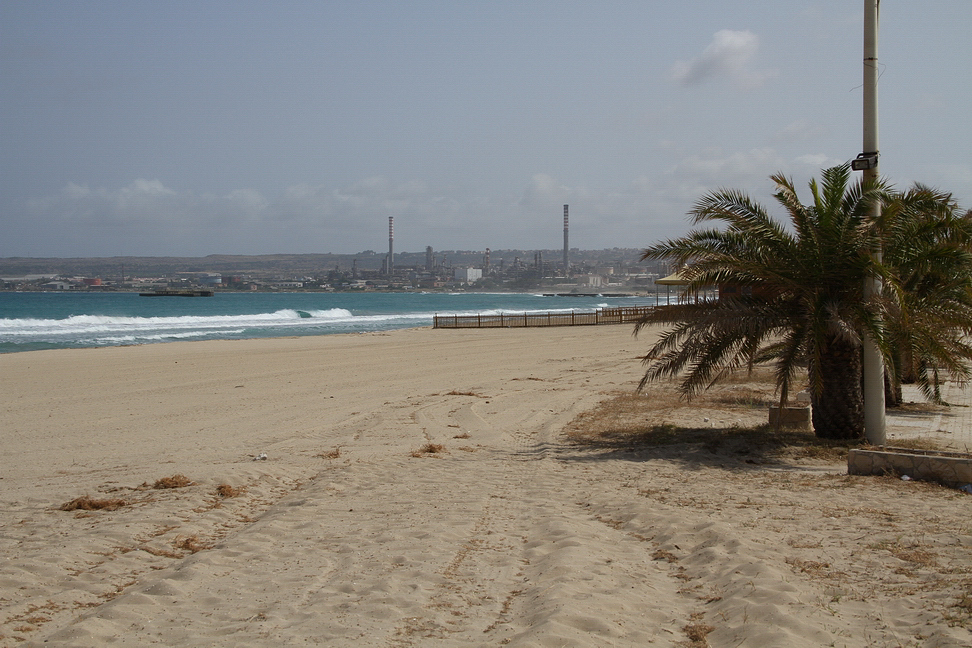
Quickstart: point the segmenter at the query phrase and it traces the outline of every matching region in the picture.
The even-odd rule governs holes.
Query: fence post
[[[479,313],[477,313],[477,327],[480,328],[482,327],[481,318],[481,314]]]

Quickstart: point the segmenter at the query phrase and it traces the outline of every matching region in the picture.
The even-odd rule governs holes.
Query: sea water
[[[230,339],[351,333],[431,326],[435,315],[589,311],[603,307],[654,305],[654,297],[564,297],[516,293],[311,293],[307,292],[271,293],[218,292],[214,297],[142,297],[135,293],[105,292],[0,292],[0,353],[48,349],[132,345],[187,340]]]

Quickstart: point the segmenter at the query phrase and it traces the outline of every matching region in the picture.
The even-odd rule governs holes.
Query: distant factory
[[[651,289],[649,281],[665,269],[652,273],[647,266],[636,264],[636,250],[602,251],[598,253],[581,252],[570,247],[569,226],[569,204],[563,204],[563,247],[560,255],[551,250],[492,250],[486,247],[485,252],[459,251],[437,254],[432,246],[426,246],[423,253],[395,253],[394,238],[394,216],[388,216],[388,252],[381,259],[380,271],[365,269],[364,264],[374,269],[368,259],[377,256],[374,252],[363,252],[362,266],[354,259],[350,279],[353,288],[426,289],[474,287],[478,289],[529,289],[545,285],[567,290],[575,286],[587,289],[605,286],[625,286]]]
[[[454,278],[465,283],[472,283],[482,278],[490,275],[493,270],[490,260],[490,248],[486,248],[481,268],[469,267],[454,269],[453,274]],[[388,216],[388,252],[382,263],[381,276],[390,279],[396,277],[396,272],[394,246],[394,216]],[[571,277],[569,238],[569,205],[565,204],[563,208],[563,253],[559,276],[565,278]],[[426,246],[424,272],[431,274],[438,268],[443,268],[447,266],[444,255],[441,264],[436,264],[434,252],[432,246]],[[534,270],[541,278],[551,276],[551,269],[543,264],[541,251],[534,254]],[[519,259],[515,257],[513,266],[517,268],[521,267]],[[504,264],[501,259],[498,270],[503,271]]]

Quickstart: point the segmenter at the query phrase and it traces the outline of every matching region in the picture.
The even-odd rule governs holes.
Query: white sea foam
[[[128,296],[36,296],[37,311],[55,313],[57,318],[44,319],[21,307],[27,317],[0,319],[0,353],[45,348],[139,344],[180,340],[287,336],[382,330],[432,325],[433,316],[504,315],[514,316],[537,312],[557,314],[592,310],[591,300],[549,300],[530,295],[457,293],[453,294],[397,294],[304,296],[264,295],[227,295],[224,302],[174,301],[131,302]],[[261,304],[262,312],[226,314],[244,304]],[[60,316],[69,308],[85,313]],[[10,304],[25,298],[9,296]],[[596,299],[597,307],[609,305]],[[116,315],[103,314],[112,311],[120,313]]]
[[[98,338],[126,342],[174,337],[181,332],[189,338],[217,331],[228,334],[236,334],[249,328],[267,329],[304,327],[312,329],[342,324],[373,325],[396,322],[431,323],[434,313],[426,312],[356,315],[346,309],[333,308],[321,310],[283,309],[271,312],[239,315],[187,315],[171,317],[143,317],[100,315],[76,315],[61,319],[0,319],[0,337],[4,338],[61,336]],[[521,315],[535,310],[495,309],[461,310],[437,313],[441,315]],[[570,313],[575,308],[544,309],[549,313]]]
[[[210,331],[187,331],[183,332],[174,332],[153,334],[133,335],[104,336],[91,339],[87,341],[96,345],[117,345],[165,341],[186,340],[211,336],[214,334]],[[242,334],[246,329],[238,329],[236,330],[223,330],[219,332],[221,335],[229,335]]]
[[[355,318],[347,309],[332,309],[309,312],[309,317],[302,317],[299,310],[283,309],[274,312],[242,315],[223,315],[156,317],[140,317],[97,315],[78,315],[60,319],[0,319],[0,335],[7,336],[64,335],[95,334],[99,333],[166,330],[196,330],[235,329],[240,327],[297,326],[310,320],[335,321],[347,321]]]

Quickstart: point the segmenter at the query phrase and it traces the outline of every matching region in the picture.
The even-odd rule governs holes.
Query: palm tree
[[[791,181],[780,174],[771,176],[777,187],[774,197],[789,214],[790,228],[770,217],[764,208],[739,191],[721,190],[704,195],[690,213],[695,225],[712,221],[724,223],[724,228],[698,229],[681,238],[665,241],[645,250],[641,259],[668,259],[684,269],[680,272],[690,280],[689,291],[715,286],[737,288],[739,294],[722,294],[718,300],[679,304],[656,309],[637,323],[635,331],[654,324],[670,325],[643,358],[647,368],[639,388],[656,379],[681,376],[680,392],[691,397],[734,370],[765,360],[773,360],[781,404],[786,402],[796,371],[805,364],[809,374],[813,425],[818,437],[855,439],[863,437],[864,427],[861,363],[862,336],[870,335],[886,353],[888,348],[881,299],[864,299],[864,278],[876,275],[890,280],[886,267],[872,256],[882,237],[869,215],[875,202],[888,200],[890,193],[882,182],[850,182],[850,167],[846,164],[823,170],[821,184],[810,182],[812,202],[803,205]]]
[[[885,288],[888,308],[887,327],[892,344],[888,362],[887,380],[892,404],[899,403],[901,382],[917,383],[927,398],[941,403],[941,374],[945,373],[954,378],[968,379],[970,375],[968,360],[972,359],[972,348],[966,341],[972,330],[972,211],[961,216],[951,195],[917,184],[908,192],[894,195],[882,211],[881,226],[885,241],[884,263],[893,270],[896,281]]]
[[[653,324],[672,325],[643,358],[648,368],[639,387],[662,377],[682,376],[680,389],[686,396],[698,392],[733,370],[764,360],[774,360],[781,405],[786,402],[791,383],[798,369],[806,365],[810,380],[813,426],[820,437],[854,439],[863,437],[863,399],[861,387],[861,344],[863,336],[872,336],[884,354],[892,388],[904,380],[916,381],[928,397],[941,403],[940,374],[969,379],[972,346],[965,341],[972,335],[972,212],[961,215],[950,195],[919,185],[904,193],[890,191],[883,182],[850,182],[850,167],[845,164],[822,171],[822,184],[810,183],[812,202],[803,206],[791,181],[779,174],[772,177],[778,188],[774,196],[790,216],[790,229],[770,218],[765,209],[738,191],[722,190],[702,196],[691,213],[695,225],[708,221],[724,222],[725,229],[696,230],[682,238],[664,242],[645,250],[642,259],[669,259],[684,267],[680,274],[690,278],[689,292],[713,285],[720,286],[720,299],[658,308],[638,322],[636,331]],[[863,285],[869,275],[884,279],[884,295],[865,300]],[[880,218],[870,218],[876,200],[883,206]],[[875,259],[875,249],[883,249],[883,258]]]

